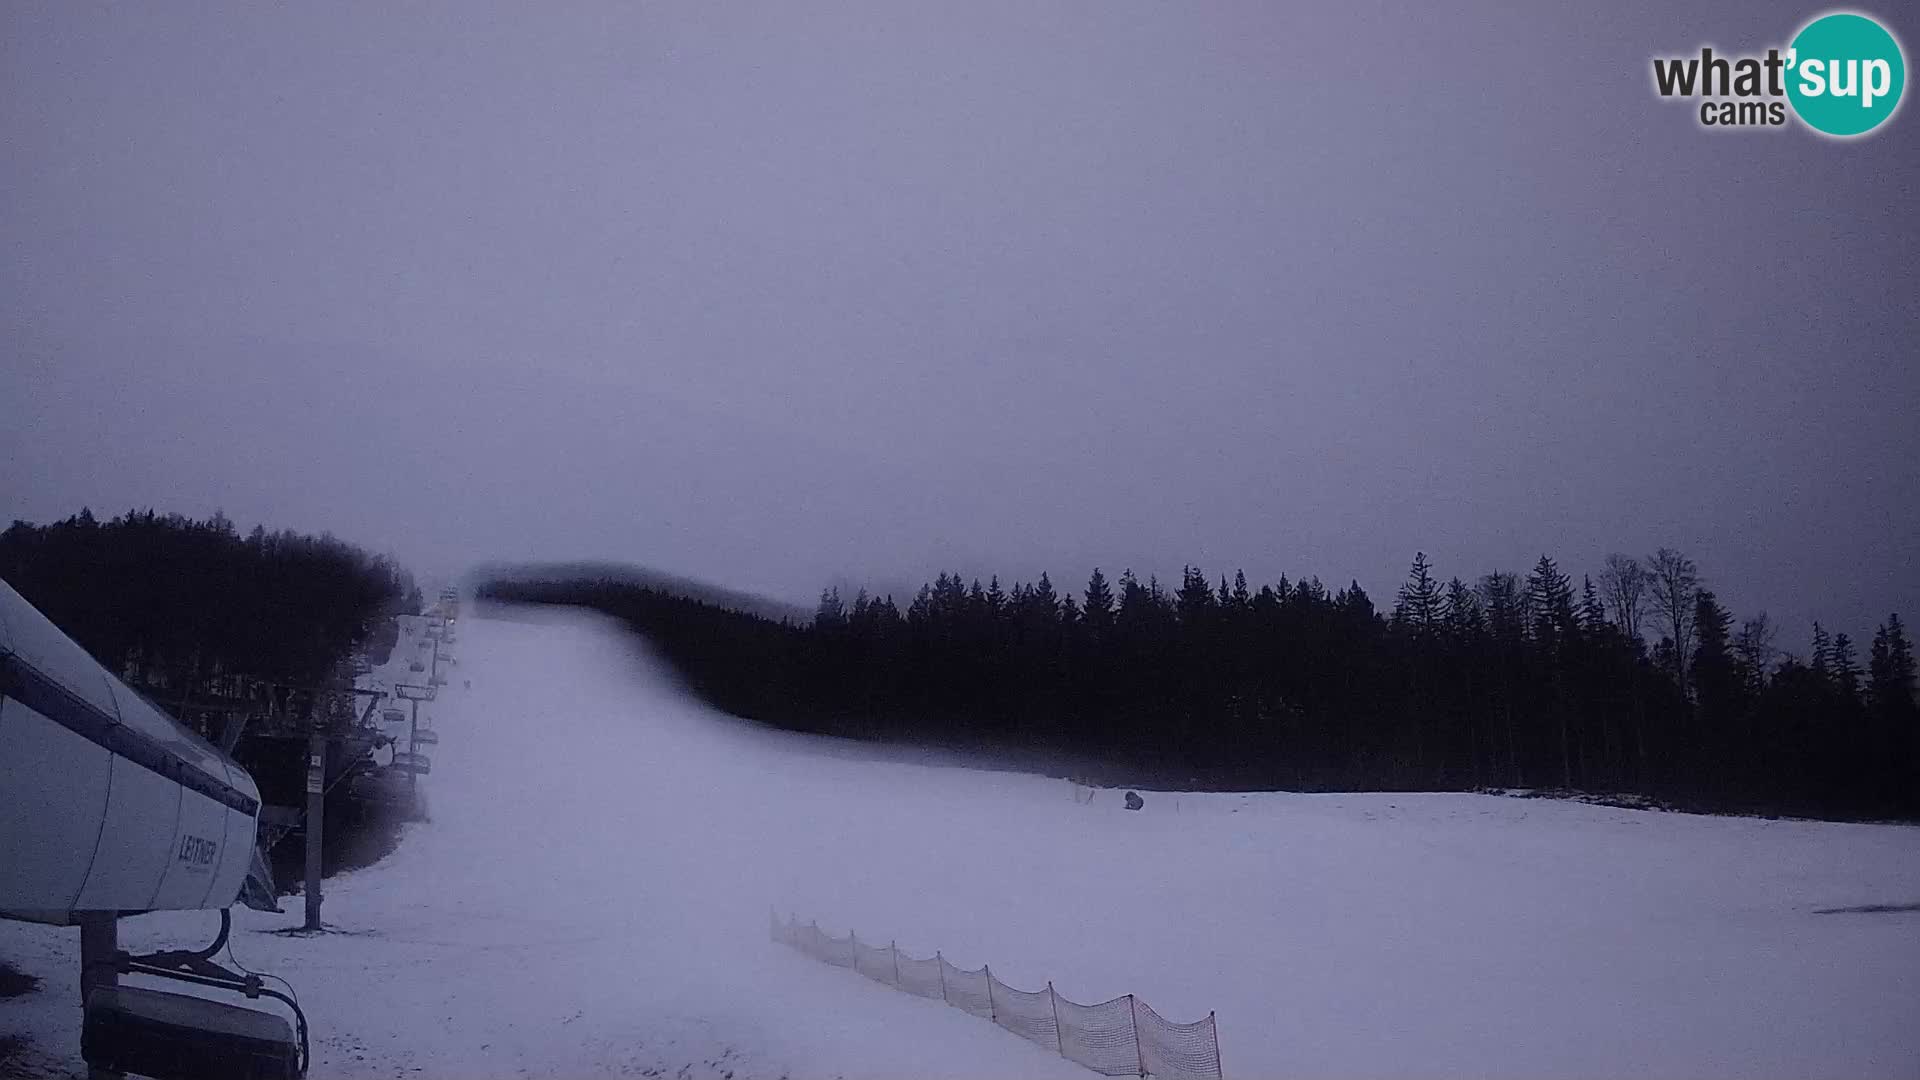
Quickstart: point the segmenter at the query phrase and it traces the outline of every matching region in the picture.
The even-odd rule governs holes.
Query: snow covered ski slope
[[[238,912],[238,959],[292,978],[315,1025],[315,1076],[1089,1077],[1093,1075],[976,1018],[814,962],[766,940],[769,905],[921,956],[939,948],[954,963],[1087,1002],[1133,991],[1176,1020],[1216,1011],[1228,1077],[1908,1077],[1920,1065],[1920,911],[1827,911],[1920,903],[1920,828],[1710,818],[1481,796],[1146,795],[1144,811],[1126,812],[1114,791],[1078,803],[1065,780],[880,761],[845,745],[753,730],[693,704],[623,636],[573,614],[462,620],[461,663],[431,711],[440,740],[427,786],[431,813],[383,864],[330,881],[324,916],[337,933],[304,940],[265,932],[299,919]],[[0,1002],[0,1034],[25,1031],[61,1067],[78,1068],[72,932],[0,923],[0,957],[47,981],[41,993]],[[210,937],[211,915],[150,915],[123,924],[130,947]]]

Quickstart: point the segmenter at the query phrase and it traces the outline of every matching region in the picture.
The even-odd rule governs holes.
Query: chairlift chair
[[[350,797],[363,802],[383,806],[404,808],[410,805],[413,795],[403,773],[388,769],[376,769],[353,778],[348,788]]]
[[[211,959],[228,941],[231,923],[230,911],[222,908],[220,932],[213,943],[202,950],[171,950],[136,956],[120,950],[112,958],[116,972],[165,978],[240,994],[250,1000],[267,997],[280,1001],[293,1013],[294,1023],[275,1013],[193,996],[128,985],[95,986],[85,1001],[81,1052],[89,1068],[112,1074],[131,1074],[162,1080],[294,1080],[305,1075],[309,1061],[308,1030],[303,1012],[291,996],[263,986],[261,975],[234,973]]]

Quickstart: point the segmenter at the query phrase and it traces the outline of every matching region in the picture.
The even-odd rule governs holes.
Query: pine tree
[[[1608,625],[1604,607],[1591,576],[1583,575],[1582,599],[1580,604],[1579,617],[1582,628],[1590,637],[1599,637],[1606,629]]]
[[[1031,589],[1028,596],[1029,602],[1033,609],[1044,618],[1051,620],[1058,617],[1059,598],[1047,574],[1043,572],[1040,576],[1038,584]]]
[[[1081,612],[1082,621],[1096,632],[1112,625],[1115,607],[1115,597],[1100,569],[1096,567],[1092,572],[1085,591]]]
[[[1719,605],[1713,591],[1700,588],[1696,593],[1692,623],[1696,643],[1690,668],[1698,704],[1698,715],[1703,737],[1697,753],[1710,774],[1718,774],[1717,793],[1723,797],[1730,793],[1725,776],[1736,754],[1748,748],[1733,746],[1732,729],[1741,709],[1742,681],[1730,647],[1731,614]]]
[[[1850,636],[1842,632],[1834,637],[1830,657],[1830,680],[1848,704],[1857,703],[1860,693],[1860,673]]]
[[[1341,590],[1334,598],[1334,604],[1337,609],[1357,622],[1370,623],[1376,616],[1376,610],[1369,596],[1354,578],[1347,588]]]
[[[1436,632],[1441,620],[1441,595],[1439,587],[1431,573],[1431,567],[1424,552],[1416,552],[1406,582],[1399,591],[1393,616],[1394,622],[1410,629],[1414,634],[1423,636]]]
[[[1700,677],[1702,667],[1723,667],[1731,673],[1730,633],[1733,616],[1718,604],[1716,595],[1710,590],[1702,589],[1696,593],[1695,602],[1694,625],[1697,634],[1694,661],[1695,678]]]
[[[1813,623],[1813,632],[1809,668],[1811,672],[1823,678],[1830,677],[1832,666],[1832,644],[1827,633],[1818,620]]]
[[[844,608],[837,587],[823,590],[816,611],[814,623],[816,628],[826,631],[837,630],[844,626],[846,621]]]
[[[1266,620],[1275,619],[1282,607],[1281,592],[1271,585],[1263,585],[1254,595],[1252,601],[1253,610]]]
[[[1870,768],[1871,785],[1881,806],[1894,807],[1913,801],[1916,789],[1920,789],[1920,709],[1915,705],[1915,658],[1900,618],[1896,613],[1878,628],[1870,650],[1868,694],[1870,733],[1867,741],[1875,760]]]
[[[1735,651],[1739,658],[1743,674],[1750,690],[1756,694],[1765,688],[1775,650],[1773,643],[1777,629],[1764,611],[1743,622],[1735,641]]]
[[[1517,576],[1510,572],[1495,572],[1483,576],[1478,587],[1481,604],[1485,613],[1488,629],[1496,638],[1509,643],[1518,641],[1525,633],[1524,615]]]
[[[1869,673],[1869,698],[1876,711],[1889,718],[1901,716],[1914,709],[1915,658],[1898,614],[1894,614],[1879,627],[1870,650]]]
[[[1526,598],[1534,639],[1541,644],[1551,647],[1564,639],[1574,622],[1571,580],[1558,570],[1557,564],[1543,553],[1527,580]]]
[[[1458,577],[1453,577],[1447,585],[1443,618],[1449,634],[1457,641],[1466,641],[1477,635],[1484,627],[1479,596]]]
[[[1182,585],[1176,596],[1176,610],[1183,623],[1193,624],[1208,618],[1217,608],[1216,598],[1203,572],[1198,567],[1184,567]]]

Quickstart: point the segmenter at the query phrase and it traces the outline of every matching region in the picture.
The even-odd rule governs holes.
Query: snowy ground
[[[290,978],[315,1024],[315,1076],[1092,1077],[986,1022],[822,965],[765,941],[768,906],[968,966],[989,962],[1004,981],[1092,1002],[1132,990],[1177,1021],[1215,1011],[1229,1077],[1915,1076],[1920,1062],[1920,910],[1822,913],[1823,909],[1920,904],[1920,829],[1712,818],[1483,796],[1166,795],[1148,792],[1145,811],[1129,814],[1112,791],[1079,805],[1063,780],[886,762],[841,745],[751,730],[690,703],[622,638],[581,617],[462,621],[449,687],[421,713],[441,735],[427,784],[433,821],[413,827],[383,864],[330,881],[324,916],[337,933],[307,940],[270,934],[300,917],[237,913],[234,952],[244,964]],[[76,931],[0,922],[0,958],[45,981],[39,994],[0,1001],[0,1034],[27,1033],[48,1075],[77,1074]],[[186,944],[211,935],[213,915],[140,916],[122,924],[129,945]]]

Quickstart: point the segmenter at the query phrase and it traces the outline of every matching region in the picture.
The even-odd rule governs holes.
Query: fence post
[[[859,954],[858,949],[857,933],[850,928],[849,933],[849,940],[850,966],[855,972],[859,972],[858,961]]]
[[[983,964],[983,972],[985,976],[990,1009],[990,1021],[997,1022],[997,1012],[992,993],[992,985],[994,978],[991,973],[990,965]]]
[[[1059,1024],[1057,1004],[1057,995],[1050,979],[1047,985],[1049,998],[1056,1030],[1057,1047],[1064,1059],[1064,1039]]]
[[[941,951],[936,950],[936,959],[943,1002],[949,1002],[944,974],[944,969],[946,965]]]
[[[1135,1006],[1135,997],[1132,993],[1127,996],[1129,1004],[1130,1024],[1133,1030],[1139,1074],[1143,1078],[1147,1076],[1141,1044]]]
[[[1223,1077],[1220,1061],[1220,1054],[1218,1042],[1217,1024],[1214,1011],[1210,1010],[1208,1018],[1210,1031],[1213,1039],[1215,1063],[1215,1077]]]
[[[900,984],[898,965],[897,940],[891,942],[889,947],[892,958],[893,968],[893,984],[897,989]]]

